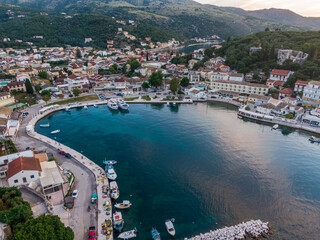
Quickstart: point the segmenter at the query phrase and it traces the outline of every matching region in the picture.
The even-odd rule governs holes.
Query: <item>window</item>
[[[27,182],[26,177],[23,177],[23,182],[26,183]]]
[[[34,175],[31,175],[30,178],[33,179],[34,177]]]
[[[18,180],[14,180],[14,183],[18,183]]]

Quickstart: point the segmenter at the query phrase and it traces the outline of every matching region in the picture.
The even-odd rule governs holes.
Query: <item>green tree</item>
[[[149,79],[149,83],[152,87],[156,87],[157,88],[161,86],[162,86],[163,79],[163,75],[161,71],[155,71],[157,72],[152,72],[152,73]]]
[[[142,88],[142,89],[146,90],[146,89],[150,88],[150,86],[148,82],[143,82],[141,86]]]
[[[30,94],[34,94],[32,93],[34,92],[31,84],[29,80],[30,79],[26,79],[25,84],[26,88],[26,92]]]
[[[77,89],[79,88],[74,88],[76,89],[73,89],[73,94],[76,96],[78,96],[82,93],[81,90]]]
[[[173,78],[170,82],[170,89],[173,94],[174,94],[178,91],[180,82],[178,78]]]
[[[34,87],[37,92],[39,92],[41,89],[41,85],[40,84],[36,84]]]
[[[206,56],[209,58],[212,58],[213,56],[214,51],[213,48],[210,47],[210,48],[205,49],[204,54]]]
[[[187,87],[189,84],[189,79],[187,77],[183,77],[180,83],[181,86],[183,87]]]
[[[38,74],[39,77],[44,79],[48,78],[46,77],[48,76],[46,71],[40,71]]]
[[[133,72],[142,65],[140,63],[137,59],[133,59],[128,62],[129,63],[131,72]]]
[[[63,223],[60,220],[58,216],[43,215],[34,219],[28,220],[18,232],[14,235],[13,240],[51,240],[55,239],[64,240],[74,240],[74,233],[70,227],[65,227]]]
[[[76,53],[76,57],[78,58],[82,58],[82,56],[81,52],[79,48],[77,48]]]

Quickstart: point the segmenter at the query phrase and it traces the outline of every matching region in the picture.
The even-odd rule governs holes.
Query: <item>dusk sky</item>
[[[266,8],[276,8],[289,9],[301,15],[305,16],[320,17],[320,0],[302,0],[304,1],[298,0],[195,0],[201,3],[205,3],[220,6],[227,6],[238,7],[242,8],[246,10],[254,10]]]

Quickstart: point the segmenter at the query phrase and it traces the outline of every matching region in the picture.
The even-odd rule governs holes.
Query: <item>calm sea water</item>
[[[175,217],[176,239],[181,239],[214,229],[252,219],[261,219],[270,222],[273,230],[272,239],[319,239],[320,223],[320,145],[308,143],[309,134],[287,129],[271,130],[270,126],[238,119],[235,108],[226,105],[201,103],[192,105],[180,105],[176,107],[168,107],[164,105],[131,105],[129,113],[112,112],[105,106],[91,107],[87,110],[81,109],[72,109],[70,113],[63,111],[55,113],[39,122],[36,129],[39,133],[52,137],[49,132],[56,129],[62,130],[59,134],[54,135],[59,141],[83,153],[101,166],[104,159],[116,159],[119,163],[115,166],[118,176],[117,180],[120,190],[120,201],[128,199],[133,203],[132,209],[123,212],[125,223],[124,231],[137,227],[139,231],[138,239],[151,239],[150,230],[155,226],[161,233],[162,239],[171,239],[165,231],[164,220]],[[50,122],[51,129],[39,128],[39,124]]]

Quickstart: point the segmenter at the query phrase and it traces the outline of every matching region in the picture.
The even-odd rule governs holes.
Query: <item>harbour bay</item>
[[[105,159],[116,159],[118,163],[115,167],[118,176],[117,180],[120,190],[120,201],[127,199],[133,203],[132,209],[123,212],[125,224],[124,231],[137,227],[139,232],[138,239],[151,239],[150,231],[152,227],[157,227],[163,239],[170,239],[165,231],[164,220],[175,217],[176,238],[180,239],[228,225],[234,225],[240,222],[259,218],[269,222],[274,232],[271,239],[316,239],[319,230],[320,204],[320,167],[318,161],[320,149],[318,144],[312,144],[307,141],[309,135],[302,132],[285,129],[271,130],[270,126],[244,121],[237,118],[236,108],[220,104],[203,103],[190,105],[180,105],[176,107],[168,107],[164,105],[130,105],[130,113],[111,112],[106,106],[84,109],[72,109],[70,113],[63,111],[55,113],[37,123],[36,131],[50,137],[79,151],[95,162],[102,166]],[[51,129],[40,128],[39,124],[50,123]],[[59,134],[51,135],[50,130],[61,129]]]

